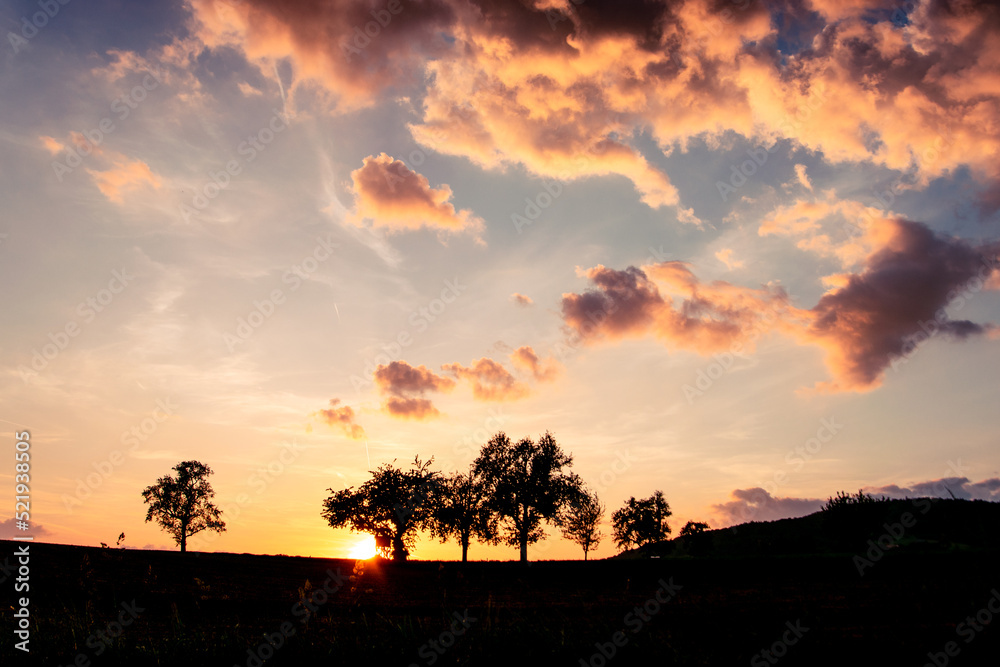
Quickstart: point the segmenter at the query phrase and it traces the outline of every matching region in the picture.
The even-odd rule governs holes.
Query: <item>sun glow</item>
[[[350,557],[354,559],[368,559],[376,556],[376,544],[374,536],[369,535],[365,535],[355,543],[350,552]]]

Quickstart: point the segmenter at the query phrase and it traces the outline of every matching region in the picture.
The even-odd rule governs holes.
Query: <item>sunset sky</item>
[[[361,484],[380,463],[432,457],[444,472],[467,468],[487,438],[501,429],[515,439],[551,431],[607,506],[605,539],[591,557],[613,556],[609,515],[629,497],[663,491],[674,512],[672,529],[697,519],[716,527],[810,513],[839,490],[1000,499],[1000,295],[1000,8],[986,0],[687,0],[683,2],[594,0],[153,0],[16,0],[3,4],[0,87],[0,420],[10,452],[18,429],[32,432],[32,519],[38,540],[85,545],[113,543],[122,531],[129,547],[177,548],[146,516],[140,491],[183,459],[209,464],[228,532],[190,540],[190,549],[341,557],[352,553],[360,535],[330,529],[319,515],[327,490]],[[552,528],[550,539],[529,549],[531,559],[583,557]],[[461,547],[420,538],[414,558],[459,558]],[[472,544],[470,558],[514,559],[517,548]],[[0,477],[13,496],[13,469],[7,465]],[[9,507],[0,538],[15,534]]]

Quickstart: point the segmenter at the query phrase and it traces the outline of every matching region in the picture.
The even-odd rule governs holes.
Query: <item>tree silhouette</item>
[[[391,464],[384,464],[371,473],[372,477],[356,490],[352,487],[339,491],[328,489],[333,494],[324,501],[321,515],[334,528],[348,527],[353,531],[366,533],[391,542],[393,561],[405,561],[415,543],[415,534],[418,529],[430,525],[436,488],[440,482],[439,472],[429,470],[434,458],[424,462],[416,457],[409,470],[402,470]]]
[[[563,536],[581,546],[586,560],[590,550],[597,547],[604,535],[600,532],[598,527],[606,509],[594,492],[581,488],[578,493],[570,494],[569,500],[560,514],[559,521]]]
[[[864,544],[867,539],[877,537],[877,532],[872,528],[879,526],[888,498],[874,496],[860,490],[853,495],[840,490],[835,496],[828,498],[822,509],[823,525],[830,538],[839,549],[852,550]]]
[[[442,479],[434,498],[434,505],[430,525],[432,535],[440,538],[443,543],[450,537],[457,537],[462,547],[462,562],[466,562],[470,541],[474,537],[484,542],[497,543],[497,523],[495,515],[490,510],[487,490],[483,480],[471,467],[467,474],[456,472]]]
[[[865,493],[859,489],[856,495],[852,495],[843,491],[838,491],[837,495],[829,498],[823,506],[822,511],[836,510],[842,507],[857,505],[871,505],[883,502],[889,499],[885,497],[876,497],[870,494]]]
[[[186,551],[187,538],[204,530],[225,531],[225,523],[220,519],[221,511],[211,501],[215,493],[207,479],[213,472],[209,467],[197,461],[183,461],[172,468],[177,474],[176,478],[168,474],[159,478],[156,483],[143,490],[142,495],[145,503],[149,505],[145,521],[156,520],[162,528],[171,534],[182,552]]]
[[[679,533],[679,537],[685,537],[691,535],[698,535],[709,529],[709,523],[701,522],[688,521],[682,528]]]
[[[672,514],[662,492],[657,490],[651,497],[639,500],[631,497],[622,508],[614,512],[612,516],[613,538],[617,545],[622,549],[663,541],[671,531],[666,520]]]
[[[526,437],[513,444],[504,432],[499,432],[484,445],[474,464],[474,472],[483,478],[490,500],[490,508],[496,515],[503,530],[502,541],[511,546],[520,546],[520,562],[527,562],[527,546],[544,538],[541,521],[555,521],[560,509],[567,501],[571,493],[580,487],[580,480],[575,474],[563,471],[572,466],[572,457],[564,453],[549,431],[536,442]]]

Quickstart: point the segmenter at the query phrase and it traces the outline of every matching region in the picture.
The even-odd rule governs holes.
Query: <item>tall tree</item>
[[[657,490],[651,497],[639,500],[632,497],[618,510],[612,514],[613,539],[622,550],[664,540],[670,534],[671,530],[666,520],[672,513],[661,491]]]
[[[182,552],[186,551],[187,538],[204,530],[225,531],[225,523],[220,519],[221,511],[211,501],[215,494],[207,477],[214,473],[209,467],[197,461],[184,461],[171,468],[177,473],[176,477],[168,475],[159,478],[156,483],[143,490],[142,495],[145,503],[149,505],[145,521],[156,520],[162,528],[171,534]]]
[[[497,542],[497,521],[489,506],[487,490],[483,480],[471,467],[467,473],[456,472],[444,478],[438,486],[434,501],[433,515],[430,523],[432,535],[440,538],[442,543],[450,537],[457,537],[462,547],[462,562],[467,562],[469,544],[473,537],[483,542],[493,543]]]
[[[591,549],[596,548],[604,536],[598,528],[606,508],[595,493],[582,488],[578,492],[571,494],[568,502],[560,514],[559,521],[564,537],[571,540],[581,546],[586,560]]]
[[[418,529],[429,526],[432,515],[433,502],[440,479],[440,473],[429,470],[434,458],[423,463],[416,457],[409,470],[403,470],[392,464],[384,464],[371,473],[372,477],[356,490],[352,487],[339,491],[328,489],[332,494],[324,501],[321,515],[334,528],[348,527],[353,531],[366,533],[391,542],[393,561],[405,561],[415,543],[415,536]]]
[[[499,432],[484,445],[474,464],[474,472],[483,478],[490,500],[490,507],[497,517],[503,530],[501,541],[511,546],[520,546],[520,561],[527,562],[527,546],[544,538],[541,521],[555,521],[560,509],[567,501],[571,493],[580,487],[579,477],[568,471],[572,464],[572,456],[565,454],[552,435],[547,431],[536,443],[529,438],[524,438],[513,444],[504,432]]]

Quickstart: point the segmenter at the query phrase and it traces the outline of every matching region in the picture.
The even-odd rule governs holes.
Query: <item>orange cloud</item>
[[[40,136],[39,138],[46,150],[53,155],[57,155],[65,149],[65,145],[54,138],[49,136]]]
[[[453,374],[457,378],[471,380],[474,398],[483,401],[505,401],[516,400],[527,396],[530,390],[526,385],[517,381],[511,373],[499,363],[489,358],[484,357],[476,360],[469,368],[457,363],[443,365],[442,369]]]
[[[976,248],[961,240],[937,235],[920,223],[899,219],[881,223],[887,229],[885,245],[872,253],[859,273],[837,276],[828,283],[835,287],[823,296],[811,311],[816,318],[798,337],[823,347],[833,380],[816,385],[820,391],[866,391],[880,386],[887,367],[906,358],[919,343],[939,333],[958,340],[991,331],[994,325],[982,325],[966,320],[952,320],[945,311],[947,306],[965,302],[962,292],[973,284],[977,290],[987,286],[998,268],[994,256],[1000,245]]]
[[[378,156],[365,157],[362,167],[351,173],[356,210],[350,220],[356,224],[362,224],[364,220],[370,220],[375,227],[384,227],[391,231],[413,230],[423,227],[431,227],[453,232],[464,231],[481,232],[484,222],[467,210],[457,211],[451,202],[452,192],[449,186],[444,185],[437,189],[430,187],[429,182],[424,176],[410,170],[403,162],[382,153]]]
[[[727,269],[731,271],[737,268],[740,268],[744,266],[744,262],[739,260],[733,259],[733,255],[734,251],[730,248],[725,248],[716,252],[714,255],[719,261],[726,265]]]
[[[896,216],[890,211],[886,212],[856,201],[838,199],[832,190],[811,199],[800,199],[790,204],[778,207],[761,221],[758,230],[759,236],[776,235],[798,238],[797,247],[805,251],[837,258],[845,268],[857,265],[877,249],[883,247],[888,241],[889,228],[882,223]]]
[[[805,164],[794,164],[794,170],[796,175],[796,179],[802,186],[811,191],[813,190],[813,186],[807,174],[807,169]]]
[[[552,358],[542,361],[530,346],[523,346],[516,349],[510,356],[511,361],[515,367],[527,372],[530,372],[536,381],[543,382],[553,381],[560,373],[562,368],[558,361]]]
[[[300,92],[327,91],[337,112],[370,106],[380,92],[406,90],[428,80],[419,120],[409,127],[416,140],[433,151],[465,157],[490,170],[516,164],[541,177],[568,180],[615,174],[629,179],[649,207],[676,206],[680,199],[668,176],[633,145],[632,137],[647,133],[667,153],[699,138],[718,146],[731,132],[768,146],[781,137],[836,162],[871,162],[898,170],[914,169],[920,184],[966,164],[984,185],[983,207],[1000,207],[1000,123],[1000,29],[990,0],[941,0],[917,3],[905,22],[889,20],[901,6],[896,0],[813,0],[806,4],[733,3],[708,0],[632,2],[624,12],[618,4],[559,0],[530,3],[470,3],[457,0],[422,0],[419,10],[384,16],[385,26],[375,20],[376,5],[340,0],[323,3],[277,0],[190,0],[196,37],[208,48],[235,47],[271,77],[276,62],[291,63],[290,104]],[[781,53],[781,23],[771,20],[773,11],[784,13],[784,24],[803,26],[797,39],[810,47],[793,54]]]
[[[349,406],[338,406],[340,399],[330,399],[330,408],[321,410],[317,413],[329,426],[339,426],[347,436],[353,439],[361,439],[365,437],[365,432],[363,428],[355,422],[355,411]]]
[[[393,396],[386,399],[383,405],[384,411],[393,416],[399,418],[422,420],[435,418],[441,415],[440,411],[434,406],[431,400],[422,398],[417,398],[397,397]]]
[[[833,378],[816,386],[820,391],[866,391],[879,386],[887,368],[908,355],[917,344],[938,333],[957,339],[996,331],[995,325],[950,319],[944,308],[962,306],[972,293],[994,286],[1000,264],[996,258],[1000,244],[974,247],[963,240],[936,235],[921,223],[898,219],[874,221],[866,242],[872,246],[860,271],[827,276],[828,291],[810,311],[792,307],[785,292],[777,287],[750,289],[722,281],[702,284],[683,262],[668,262],[620,271],[598,266],[582,272],[596,287],[581,294],[563,294],[562,315],[569,331],[586,343],[654,335],[669,347],[707,353],[744,348],[759,335],[773,330],[787,334],[801,343],[820,346],[826,353],[826,364]],[[681,300],[675,307],[673,296]]]
[[[383,410],[394,417],[422,420],[440,416],[439,412],[430,399],[424,398],[424,394],[450,391],[456,383],[449,378],[438,375],[424,366],[412,366],[404,361],[394,361],[386,365],[379,365],[373,376],[376,387],[381,394],[389,396],[383,403]]]
[[[352,0],[332,0],[323,3],[282,0],[188,0],[194,19],[193,31],[204,45],[210,48],[232,47],[242,51],[267,77],[272,77],[275,63],[286,61],[292,65],[292,80],[287,88],[291,104],[303,91],[312,92],[318,86],[332,93],[331,107],[343,112],[370,106],[379,92],[401,85],[420,83],[425,58],[437,56],[447,48],[445,29],[455,19],[448,1],[422,0],[419,5],[403,2],[401,11],[390,13],[386,3],[357,2]]]
[[[525,295],[516,292],[511,295],[511,300],[515,302],[517,305],[524,306],[529,306],[534,304],[533,300],[529,297]]]
[[[93,177],[100,192],[113,203],[123,204],[125,192],[137,189],[146,185],[158,190],[162,185],[159,177],[155,175],[146,163],[140,160],[129,160],[122,155],[122,159],[114,159],[112,168],[106,170],[86,169],[87,173]]]
[[[684,263],[671,261],[638,268],[629,267],[623,271],[597,266],[582,273],[597,287],[582,294],[563,293],[562,308],[563,318],[570,332],[585,342],[643,337],[652,333],[670,347],[708,353],[729,349],[736,345],[752,345],[755,338],[764,333],[789,326],[806,315],[791,306],[783,289],[775,286],[758,289],[745,288],[721,281],[703,285]],[[679,298],[678,307],[674,306],[674,295]]]

